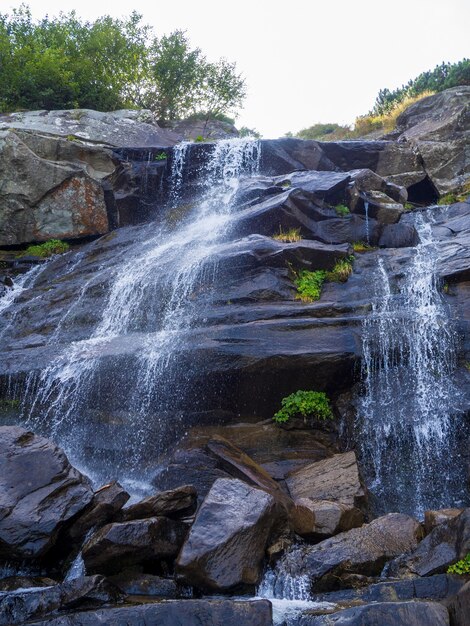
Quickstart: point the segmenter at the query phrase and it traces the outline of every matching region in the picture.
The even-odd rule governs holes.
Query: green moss
[[[305,420],[308,417],[315,419],[322,420],[333,419],[333,414],[328,397],[324,392],[299,390],[282,399],[281,404],[281,409],[273,415],[273,419],[278,423],[283,423],[292,418],[301,417]]]
[[[343,204],[339,204],[335,206],[335,210],[338,216],[343,217],[344,217],[350,214],[350,211],[348,207]]]
[[[453,193],[449,193],[439,198],[438,203],[438,205],[449,205],[457,202],[457,196]]]
[[[63,241],[54,239],[48,241],[41,244],[31,245],[23,252],[22,252],[20,256],[36,256],[42,258],[46,258],[51,256],[55,254],[61,254],[67,252],[70,248],[69,244]]]

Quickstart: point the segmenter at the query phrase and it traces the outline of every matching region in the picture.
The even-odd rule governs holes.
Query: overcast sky
[[[470,0],[320,0],[240,0],[230,3],[219,0],[135,0],[131,3],[121,0],[103,1],[79,0],[29,0],[34,17],[43,17],[46,12],[52,16],[75,9],[78,15],[90,20],[106,13],[121,18],[134,9],[143,14],[143,21],[153,26],[156,34],[168,33],[176,29],[186,30],[192,45],[200,48],[211,61],[223,57],[236,62],[238,70],[246,77],[248,90],[245,106],[236,123],[254,128],[267,137],[275,137],[321,122],[352,123],[357,115],[366,113],[373,105],[378,90],[383,87],[396,88],[422,72],[444,61],[454,62],[470,56]],[[7,12],[21,3],[2,0],[1,12]]]

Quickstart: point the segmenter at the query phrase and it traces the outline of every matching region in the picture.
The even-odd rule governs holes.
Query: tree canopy
[[[108,111],[123,108],[151,108],[160,120],[180,119],[192,114],[201,113],[208,116],[220,113],[236,113],[242,104],[245,93],[245,80],[237,73],[235,64],[222,59],[214,63],[209,62],[199,48],[192,49],[184,31],[179,30],[159,38],[153,34],[151,27],[142,24],[142,16],[134,12],[127,18],[120,20],[106,15],[93,22],[82,21],[74,12],[34,21],[27,6],[23,5],[9,14],[0,14],[0,111],[7,112],[16,110],[86,108]]]

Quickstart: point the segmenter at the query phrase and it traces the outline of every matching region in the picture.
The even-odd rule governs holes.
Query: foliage
[[[466,575],[470,575],[470,551],[465,557],[465,558],[460,560],[454,564],[448,567],[447,572],[451,574]]]
[[[301,139],[323,141],[336,141],[349,137],[351,128],[348,126],[344,126],[333,123],[319,123],[299,131],[295,136]],[[292,133],[289,133],[285,136],[292,136]]]
[[[154,160],[158,161],[162,161],[167,159],[167,155],[166,152],[162,151],[162,152],[157,153],[154,158]]]
[[[152,109],[160,120],[180,119],[185,116],[199,112],[204,120],[208,116],[223,115],[240,107],[245,95],[245,80],[237,73],[235,64],[222,59],[210,64],[199,48],[192,49],[183,30],[178,30],[158,38],[153,35],[150,27],[142,24],[142,16],[135,12],[121,21],[106,15],[93,22],[82,21],[73,12],[54,18],[45,17],[38,21],[33,21],[30,10],[25,4],[8,14],[0,14],[0,111],[6,112],[15,110],[89,108],[105,111],[144,107]]]
[[[239,130],[239,137],[248,137],[256,139],[260,139],[261,138],[261,134],[255,129],[251,129],[245,126],[242,126]]]
[[[439,199],[437,204],[442,206],[443,205],[449,205],[457,202],[457,196],[453,193],[449,193],[439,198]]]
[[[273,239],[284,242],[288,242],[290,243],[298,241],[302,239],[300,232],[300,228],[292,228],[284,232],[280,226],[278,234],[273,235]]]
[[[352,264],[354,260],[353,255],[336,262],[332,270],[316,270],[312,271],[308,270],[302,270],[294,274],[294,283],[297,289],[296,299],[299,299],[305,302],[311,302],[320,299],[324,281],[333,282],[346,282],[352,272]]]
[[[354,252],[358,252],[359,253],[373,251],[377,249],[377,248],[363,241],[358,241],[353,243],[353,248]]]
[[[48,241],[41,244],[31,245],[22,253],[22,256],[36,256],[42,258],[46,258],[51,256],[55,254],[61,254],[67,252],[70,248],[69,243],[59,240],[52,239]]]
[[[333,415],[327,395],[323,392],[299,390],[282,399],[281,404],[281,409],[273,415],[273,419],[278,423],[282,423],[286,422],[291,418],[300,417],[305,418],[310,417],[314,419],[323,420],[332,419]]]
[[[198,135],[194,140],[194,142],[199,143],[201,143],[207,141],[207,139],[201,135]]]
[[[18,399],[14,399],[0,398],[0,411],[6,411],[19,408],[20,404],[20,402]]]
[[[352,272],[352,264],[355,257],[347,257],[336,262],[336,263],[332,270],[327,273],[326,279],[331,282],[346,282],[351,274]]]
[[[297,293],[296,298],[305,302],[309,302],[317,300],[320,298],[323,285],[327,277],[327,271],[323,270],[310,271],[308,270],[302,270],[295,276],[294,283],[297,289]]]
[[[337,204],[339,205],[335,206],[335,210],[338,216],[344,217],[350,214],[350,211],[348,207],[343,204]]]

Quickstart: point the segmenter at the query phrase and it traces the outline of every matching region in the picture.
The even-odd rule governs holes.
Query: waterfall
[[[387,267],[387,255],[379,260],[375,278],[376,295],[372,312],[363,324],[363,375],[364,393],[358,405],[358,429],[357,438],[368,485],[374,498],[376,513],[399,511],[421,516],[426,509],[462,504],[465,480],[459,471],[459,444],[463,434],[459,411],[460,393],[454,381],[457,336],[443,299],[441,285],[436,274],[438,251],[432,236],[432,210],[416,215],[415,226],[421,239],[405,272],[394,281]]]
[[[259,169],[260,145],[257,140],[237,140],[218,141],[214,146],[200,175],[201,192],[190,213],[182,218],[179,224],[155,223],[146,239],[136,242],[117,260],[112,276],[106,276],[108,294],[98,322],[89,338],[71,344],[63,351],[37,376],[27,381],[24,412],[28,426],[49,435],[63,446],[74,464],[93,475],[93,471],[80,457],[80,451],[95,438],[105,439],[104,445],[113,445],[113,437],[102,432],[112,432],[117,418],[112,415],[101,427],[93,418],[83,419],[88,414],[96,415],[95,400],[103,380],[114,377],[112,353],[116,345],[127,347],[138,341],[141,347],[125,373],[126,394],[120,409],[126,423],[124,437],[126,452],[118,449],[111,469],[103,460],[99,480],[105,479],[121,472],[129,484],[142,469],[143,450],[146,446],[152,449],[152,458],[165,450],[165,437],[171,432],[173,436],[181,430],[178,402],[184,395],[192,372],[179,361],[179,353],[185,348],[187,335],[193,324],[197,307],[194,301],[200,291],[209,290],[217,270],[216,254],[225,241],[236,215],[233,211],[233,199],[240,177],[253,174]],[[172,200],[177,203],[180,188],[184,183],[184,160],[189,151],[186,143],[176,150],[173,162]],[[85,282],[80,297],[92,286]],[[55,338],[59,343],[61,322]],[[124,391],[116,387],[116,396]],[[119,380],[123,380],[123,372],[119,371]]]
[[[366,199],[366,201],[364,201],[365,219],[366,239],[367,246],[368,245],[370,244],[370,236],[369,215],[369,203]]]

